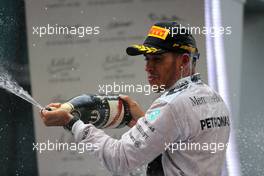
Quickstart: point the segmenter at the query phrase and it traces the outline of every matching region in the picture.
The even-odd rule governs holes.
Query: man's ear
[[[190,61],[190,57],[189,54],[186,53],[182,55],[182,64],[183,66],[187,65]]]

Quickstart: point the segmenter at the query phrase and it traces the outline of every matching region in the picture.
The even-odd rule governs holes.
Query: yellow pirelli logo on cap
[[[169,29],[164,28],[156,26],[152,26],[148,34],[148,36],[159,38],[165,40],[167,36],[169,33]]]

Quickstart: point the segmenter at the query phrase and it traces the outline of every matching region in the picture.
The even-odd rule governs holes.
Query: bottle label
[[[111,99],[109,98],[108,102],[109,106],[109,110],[110,110],[108,121],[104,126],[104,128],[115,128],[119,126],[123,119],[124,115],[124,109],[122,101],[118,98],[116,97],[115,99]]]

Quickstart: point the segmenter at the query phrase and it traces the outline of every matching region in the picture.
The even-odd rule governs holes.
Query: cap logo
[[[173,47],[186,50],[192,53],[196,52],[198,50],[196,48],[189,46],[185,45],[181,45],[176,43],[172,45],[174,46]]]
[[[152,26],[148,34],[148,36],[159,38],[165,40],[169,33],[169,29],[164,28],[156,26]]]
[[[139,49],[137,50],[142,51],[146,53],[155,53],[159,51],[160,50],[153,47],[149,47],[142,45],[133,45],[133,47]]]

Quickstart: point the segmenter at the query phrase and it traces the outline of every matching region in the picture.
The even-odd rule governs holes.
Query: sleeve
[[[90,143],[97,146],[96,150],[91,151],[91,154],[97,157],[102,164],[111,172],[115,174],[126,174],[135,168],[151,161],[160,154],[165,151],[166,143],[172,142],[176,140],[181,137],[180,131],[176,124],[174,120],[175,119],[170,106],[167,102],[158,102],[154,102],[154,103],[146,113],[145,116],[140,118],[135,126],[122,135],[121,139],[118,140],[111,137],[104,133],[104,131],[96,128],[91,124],[85,124],[81,121],[76,122],[73,127],[72,130],[74,137],[77,142]]]

